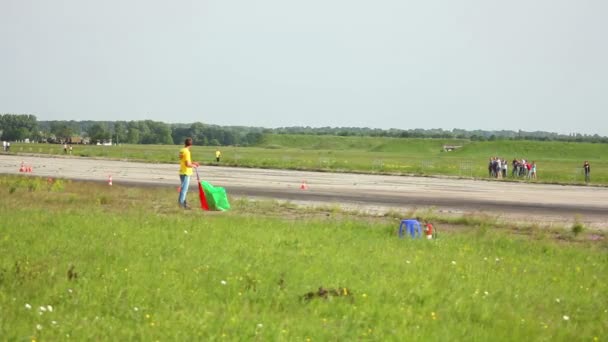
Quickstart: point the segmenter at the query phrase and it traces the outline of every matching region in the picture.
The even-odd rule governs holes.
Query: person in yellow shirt
[[[221,152],[218,150],[220,149],[216,150],[215,154],[216,156],[216,162],[218,163],[220,162]]]
[[[190,177],[192,174],[192,169],[193,167],[197,168],[200,164],[192,161],[190,149],[192,145],[192,138],[185,139],[184,147],[179,152],[180,168],[179,173],[181,184],[179,196],[178,201],[180,207],[186,209],[190,209],[187,203],[186,199],[190,181]]]

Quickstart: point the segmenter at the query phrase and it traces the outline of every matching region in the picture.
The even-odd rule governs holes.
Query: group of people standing
[[[519,160],[513,158],[511,177],[523,177],[531,179],[537,179],[537,166],[535,161],[530,162],[524,159]],[[508,173],[508,162],[505,160],[498,157],[491,157],[489,161],[488,168],[489,176],[496,179],[506,178]],[[583,169],[586,183],[590,182],[590,163],[586,160],[583,165]]]
[[[3,141],[3,152],[10,152],[10,142],[8,141]]]
[[[514,159],[512,162],[513,169],[512,174],[513,177],[524,177],[533,179],[537,179],[537,167],[535,161],[530,162],[524,159],[520,160]]]
[[[520,160],[516,159],[513,159],[512,163],[512,168],[511,177],[524,177],[532,179],[537,179],[537,167],[535,161],[530,162],[524,159]],[[504,159],[497,157],[491,157],[489,161],[488,168],[489,176],[495,178],[499,179],[506,178],[508,173],[508,162]]]

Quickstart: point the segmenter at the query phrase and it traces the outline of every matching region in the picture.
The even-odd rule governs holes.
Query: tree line
[[[251,146],[258,144],[262,141],[264,134],[291,134],[353,136],[369,136],[407,138],[426,138],[465,139],[482,141],[489,140],[528,140],[608,143],[608,137],[575,133],[567,135],[541,131],[532,132],[503,130],[495,131],[454,129],[450,130],[438,129],[383,129],[352,127],[290,127],[268,128],[241,126],[222,126],[206,124],[199,122],[188,124],[171,124],[150,120],[128,121],[92,121],[88,120],[78,121],[38,121],[36,116],[27,114],[0,114],[0,136],[2,140],[13,141],[22,141],[27,139],[31,141],[57,143],[80,141],[84,137],[91,143],[103,142],[139,144],[182,144],[186,137],[192,137],[195,145],[226,146],[230,145]]]
[[[465,139],[476,141],[511,140],[561,141],[576,142],[608,143],[608,137],[602,136],[596,134],[592,135],[576,133],[568,134],[560,134],[551,132],[539,131],[530,132],[519,130],[520,131],[505,130],[495,131],[455,129],[450,130],[440,129],[423,129],[419,128],[413,129],[382,129],[362,127],[282,127],[268,130],[268,132],[278,134],[332,135],[341,136],[372,136],[379,137],[412,138]]]
[[[130,121],[92,121],[88,120],[78,121],[38,121],[34,115],[17,114],[5,114],[0,116],[0,139],[10,141],[23,141],[27,139],[31,141],[54,143],[80,143],[84,137],[89,143],[105,142],[137,144],[183,144],[186,137],[192,137],[196,145],[209,145],[218,146],[237,145],[248,146],[257,144],[261,141],[264,129],[260,128],[235,126],[225,127],[197,122],[190,124],[169,124],[162,122],[150,120]]]

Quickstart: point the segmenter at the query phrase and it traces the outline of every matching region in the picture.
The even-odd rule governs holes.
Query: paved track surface
[[[571,222],[577,215],[584,222],[595,227],[608,228],[608,188],[584,186],[568,186],[443,178],[370,175],[224,167],[218,166],[204,166],[199,169],[201,177],[215,185],[225,187],[230,195],[288,200],[298,203],[315,203],[338,204],[345,207],[371,211],[420,209],[430,207],[447,214],[485,213],[510,219],[549,223]],[[114,184],[178,187],[177,165],[168,164],[156,164],[71,157],[49,157],[0,154],[0,173],[18,174],[22,161],[33,168],[32,175],[58,177],[80,180],[105,181],[111,174]],[[308,186],[308,190],[299,189],[304,180]]]

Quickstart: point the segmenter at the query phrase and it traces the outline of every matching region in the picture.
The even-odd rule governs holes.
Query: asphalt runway
[[[316,172],[208,166],[203,166],[199,168],[201,178],[217,186],[225,187],[230,195],[293,201],[299,204],[321,204],[339,205],[345,208],[375,212],[432,208],[436,211],[449,215],[478,214],[483,213],[509,220],[525,221],[549,224],[568,224],[576,218],[593,227],[608,229],[608,187],[573,186],[433,177],[418,177]],[[19,174],[20,163],[33,166],[31,175],[103,182],[111,175],[114,184],[146,186],[168,186],[175,187],[179,185],[177,164],[158,164],[59,156],[53,157],[1,154],[0,159],[0,174]],[[306,190],[300,189],[303,182],[308,186]],[[190,186],[195,189],[196,181]]]

